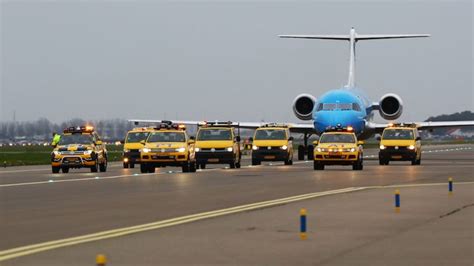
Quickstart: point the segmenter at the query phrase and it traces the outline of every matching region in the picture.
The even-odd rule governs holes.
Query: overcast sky
[[[361,34],[430,33],[433,37],[421,39],[367,41],[357,43],[356,83],[374,102],[387,92],[399,93],[404,102],[404,113],[401,120],[418,121],[433,115],[474,109],[473,88],[473,1],[366,1],[325,1],[297,2],[291,1],[199,2],[115,1],[29,1],[1,1],[1,68],[0,121],[11,121],[15,110],[17,120],[33,120],[43,116],[55,122],[77,117],[88,120],[118,118],[205,120],[218,119],[241,121],[297,121],[291,109],[293,98],[301,93],[310,93],[317,97],[327,91],[345,85],[348,73],[349,46],[347,42],[311,40],[279,39],[277,34],[347,34],[352,26]]]

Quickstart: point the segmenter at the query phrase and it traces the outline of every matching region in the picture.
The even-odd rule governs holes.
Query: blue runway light
[[[397,189],[395,192],[395,210],[397,213],[400,212],[400,191]]]
[[[307,229],[307,218],[306,216],[307,212],[304,208],[300,210],[300,239],[305,240],[307,237],[307,233],[306,235]]]

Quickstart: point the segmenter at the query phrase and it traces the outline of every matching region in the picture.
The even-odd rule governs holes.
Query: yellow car
[[[287,165],[293,165],[293,137],[291,137],[288,127],[284,125],[269,124],[261,127],[256,130],[254,136],[251,140],[253,142],[252,149],[252,165],[260,165],[262,161],[283,161]]]
[[[107,159],[107,151],[98,134],[94,131],[93,127],[85,126],[80,127],[72,127],[65,129],[58,143],[54,148],[51,154],[51,164],[53,173],[59,173],[60,169],[64,173],[68,173],[70,168],[90,168],[91,172],[106,172],[108,160]]]
[[[384,129],[382,136],[377,140],[380,140],[379,161],[379,165],[388,165],[390,161],[411,161],[412,166],[421,164],[421,140],[416,125],[411,124],[407,125],[401,124],[396,125],[391,125]]]
[[[229,164],[230,168],[240,168],[241,164],[240,137],[234,134],[234,129],[231,122],[206,122],[206,123],[199,125],[195,144],[196,160],[197,166],[204,170],[207,164]]]
[[[156,167],[176,166],[181,167],[183,172],[196,172],[196,165],[194,147],[194,140],[188,137],[184,125],[179,125],[168,123],[162,123],[155,131],[150,133],[146,141],[141,142],[145,144],[141,151],[141,162],[140,169],[142,173],[154,173]]]
[[[314,170],[324,170],[325,165],[352,165],[353,170],[363,170],[363,149],[361,140],[358,142],[356,136],[350,128],[347,129],[337,129],[326,132],[321,135],[319,141],[315,141],[314,158]]]
[[[138,127],[140,128],[135,128],[129,131],[126,136],[124,143],[124,148],[122,156],[123,168],[134,168],[135,164],[140,164],[140,151],[143,147],[142,141],[146,140],[151,132],[156,130],[152,127]]]

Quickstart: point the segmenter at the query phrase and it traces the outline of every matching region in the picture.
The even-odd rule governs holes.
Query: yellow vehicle
[[[154,173],[156,167],[176,166],[181,167],[183,172],[196,172],[196,165],[194,147],[194,140],[187,135],[185,126],[168,123],[163,123],[156,128],[156,131],[150,133],[146,141],[141,142],[145,144],[141,151],[141,162],[140,169],[142,173]]]
[[[290,136],[290,132],[287,126],[275,124],[268,124],[256,129],[254,136],[251,140],[253,142],[252,149],[252,165],[260,165],[262,161],[283,161],[287,165],[293,165],[293,137]]]
[[[81,127],[70,127],[64,130],[58,143],[54,148],[51,154],[51,164],[53,173],[59,173],[60,169],[64,173],[68,173],[70,168],[90,168],[91,172],[96,172],[99,170],[106,173],[108,160],[107,159],[107,151],[105,145],[101,140],[98,134],[94,131],[93,127],[87,126],[83,126]]]
[[[135,164],[140,164],[140,151],[143,147],[142,141],[146,140],[151,132],[156,130],[152,127],[139,127],[131,130],[127,133],[124,143],[124,148],[122,156],[123,164],[123,168],[134,168]]]
[[[411,161],[412,166],[421,164],[421,139],[415,124],[397,124],[395,125],[391,125],[384,129],[382,136],[377,140],[380,140],[379,163],[381,165],[388,165],[390,161]]]
[[[347,128],[336,128],[326,132],[321,135],[319,141],[315,141],[314,158],[314,170],[324,170],[325,165],[352,165],[353,170],[363,170],[363,152],[362,141],[357,141],[357,138],[351,127]]]
[[[195,144],[196,158],[196,162],[198,167],[205,169],[207,164],[229,164],[230,168],[240,168],[241,164],[240,137],[234,134],[234,129],[231,122],[206,122],[199,125],[199,127]]]

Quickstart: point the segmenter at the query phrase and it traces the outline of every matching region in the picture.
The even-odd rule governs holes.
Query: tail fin
[[[355,30],[356,29],[352,28],[349,35],[279,35],[280,38],[287,38],[310,39],[335,40],[342,40],[350,42],[350,59],[349,74],[348,83],[346,87],[351,88],[355,87],[355,45],[357,41],[364,40],[371,40],[390,39],[407,38],[411,38],[430,37],[430,34],[406,34],[384,35],[362,35],[356,34]]]

